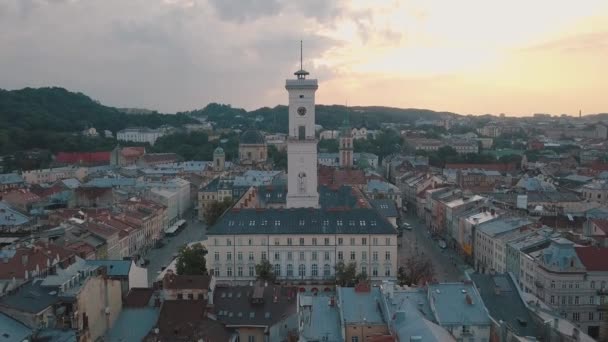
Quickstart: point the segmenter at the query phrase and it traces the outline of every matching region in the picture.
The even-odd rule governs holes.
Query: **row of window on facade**
[[[210,269],[210,274],[214,276],[239,277],[256,277],[255,266],[247,266],[247,273],[245,273],[245,266],[238,266],[234,268],[230,266],[226,267],[225,274],[221,274],[220,269]],[[305,264],[299,264],[297,271],[297,277],[317,277],[321,276],[318,264],[311,264],[310,273],[307,273],[307,268]],[[276,277],[294,277],[294,264],[287,264],[284,276],[282,273],[282,268],[281,264],[273,264],[273,272]],[[323,271],[322,276],[329,277],[333,275],[331,266],[328,264],[324,264],[322,271]],[[376,277],[380,275],[379,266],[375,265],[371,267],[371,276]],[[391,267],[385,265],[384,270],[384,276],[389,277],[391,276]],[[367,275],[368,269],[366,265],[361,265],[361,273]],[[236,274],[232,271],[236,269]]]
[[[564,289],[568,288],[571,289],[573,288],[578,289],[581,287],[581,283],[583,286],[587,283],[586,282],[574,281],[565,281],[561,282],[561,288]],[[589,288],[594,289],[596,288],[596,281],[590,281],[589,284]],[[600,289],[606,289],[606,281],[602,281],[598,284],[600,285]],[[552,280],[550,284],[550,288],[555,288],[557,287],[556,282],[557,281]]]
[[[306,252],[298,252],[298,260],[302,261],[306,261]],[[379,261],[379,253],[375,250],[372,254],[372,261]],[[391,251],[385,251],[384,260],[389,262],[391,259]],[[311,260],[318,260],[318,252],[314,251],[310,252]],[[342,251],[337,251],[337,260],[342,261],[344,260],[344,255]],[[233,256],[232,252],[227,252],[225,261],[233,261]],[[356,251],[350,251],[350,261],[356,261]],[[367,251],[361,251],[361,260],[366,261],[368,256]],[[281,252],[274,252],[274,260],[277,261],[281,260]],[[294,252],[286,252],[286,258],[288,261],[293,260],[293,256]],[[237,261],[244,261],[243,252],[237,252]],[[254,252],[248,252],[248,261],[255,261]],[[329,250],[323,253],[324,260],[331,260]],[[214,252],[214,261],[219,262],[220,260],[220,252]],[[267,260],[267,256],[266,252],[261,252],[261,260]]]
[[[306,238],[298,238],[298,245],[303,246],[308,245]],[[319,238],[315,238],[310,239],[310,244],[314,246],[319,245]],[[289,246],[294,245],[294,238],[286,238],[285,243]],[[323,238],[323,245],[327,246],[331,245],[331,238]],[[360,245],[368,245],[368,238],[364,237],[360,239]],[[376,237],[371,239],[372,245],[379,245],[380,239]],[[392,241],[391,237],[386,237],[384,241],[386,246],[390,246]],[[274,245],[277,246],[281,245],[281,238],[274,238]],[[252,246],[254,243],[254,238],[247,238],[247,245]],[[353,237],[349,239],[350,245],[356,245],[357,239]],[[337,238],[337,245],[344,245],[344,238]],[[231,238],[227,238],[225,246],[232,246],[232,242],[233,242]],[[237,246],[244,246],[243,242],[241,238],[237,238]],[[260,240],[260,245],[266,245],[267,241],[266,237]],[[220,245],[220,239],[216,238],[214,240],[214,245],[216,246]]]
[[[584,303],[581,296],[559,296],[551,295],[549,303],[559,305],[561,301],[561,305],[602,305],[607,304],[606,301],[605,296],[599,296],[597,297],[592,295],[588,297],[588,303]]]
[[[255,226],[258,224],[261,226],[266,226],[270,224],[274,223],[274,226],[281,226],[281,220],[269,220],[263,219],[259,221],[253,220],[249,220],[248,223],[249,226]],[[349,226],[353,226],[353,227],[357,225],[357,220],[336,220],[336,226],[345,226],[347,222]],[[247,221],[241,220],[237,222],[233,220],[228,220],[228,226],[247,226]],[[308,224],[316,225],[318,220],[312,219],[308,222],[304,219],[300,219],[298,222],[298,226],[305,226]],[[358,220],[359,226],[367,226],[368,221],[364,220]],[[324,220],[320,222],[324,226],[330,226],[330,220]],[[370,226],[376,226],[378,221],[372,220],[368,222]]]

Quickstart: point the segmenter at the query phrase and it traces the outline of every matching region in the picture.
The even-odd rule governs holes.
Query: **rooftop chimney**
[[[329,300],[329,305],[330,307],[334,307],[335,305],[335,300],[334,296],[331,296]]]
[[[466,294],[465,299],[467,304],[469,305],[473,305],[473,301],[470,295],[468,294]]]

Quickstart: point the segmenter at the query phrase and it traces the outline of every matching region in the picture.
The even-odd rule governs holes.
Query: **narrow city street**
[[[191,242],[199,241],[205,239],[206,224],[193,217],[189,212],[184,219],[187,219],[187,226],[174,237],[164,237],[165,244],[162,248],[150,249],[144,257],[150,261],[149,265],[147,266],[148,272],[148,281],[151,285],[155,281],[162,267],[166,267],[171,262],[181,246]]]
[[[401,239],[401,245],[399,248],[399,266],[403,265],[409,257],[425,257],[430,259],[433,265],[436,279],[441,282],[458,281],[463,279],[464,272],[468,267],[454,251],[448,248],[444,249],[440,248],[438,241],[431,238],[423,222],[416,217],[407,215],[402,219],[411,225],[412,230],[403,230],[403,235]]]

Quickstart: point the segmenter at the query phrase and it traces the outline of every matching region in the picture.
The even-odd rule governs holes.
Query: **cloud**
[[[548,41],[524,48],[523,51],[546,51],[569,52],[585,51],[583,52],[602,50],[608,50],[608,31],[599,31],[597,32],[592,32],[582,33]]]
[[[223,20],[235,20],[241,22],[249,20],[254,20],[259,18],[277,14],[281,10],[282,4],[277,0],[209,0],[209,2]]]
[[[251,108],[287,102],[284,83],[299,66],[299,41],[304,40],[305,66],[312,75],[326,80],[333,75],[326,69],[318,69],[313,60],[341,43],[316,32],[317,20],[302,13],[294,17],[273,14],[277,10],[271,5],[259,8],[251,2],[244,5],[257,7],[257,15],[233,13],[228,5],[222,5],[222,16],[217,13],[216,5],[202,1],[170,0],[142,0],[66,1],[50,3],[45,1],[28,0],[27,18],[15,18],[22,0],[11,0],[8,7],[8,21],[0,21],[0,45],[3,49],[0,59],[3,70],[0,87],[12,89],[28,86],[62,86],[75,91],[81,91],[106,104],[118,106],[141,106],[168,112],[199,108],[216,101]],[[292,24],[301,21],[302,26]]]

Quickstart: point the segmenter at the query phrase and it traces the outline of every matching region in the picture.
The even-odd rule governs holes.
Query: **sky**
[[[271,0],[0,0],[0,89],[19,89],[25,87],[58,86],[84,93],[106,105],[154,109],[165,113],[203,108],[209,102],[225,103],[248,109],[287,103],[287,94],[283,84],[299,67],[300,40],[304,41],[304,68],[319,80],[317,104],[376,105],[451,111],[463,114],[505,113],[510,116],[530,115],[534,113],[570,114],[608,112],[608,0],[511,0],[507,1],[469,0],[297,0],[293,1]]]

